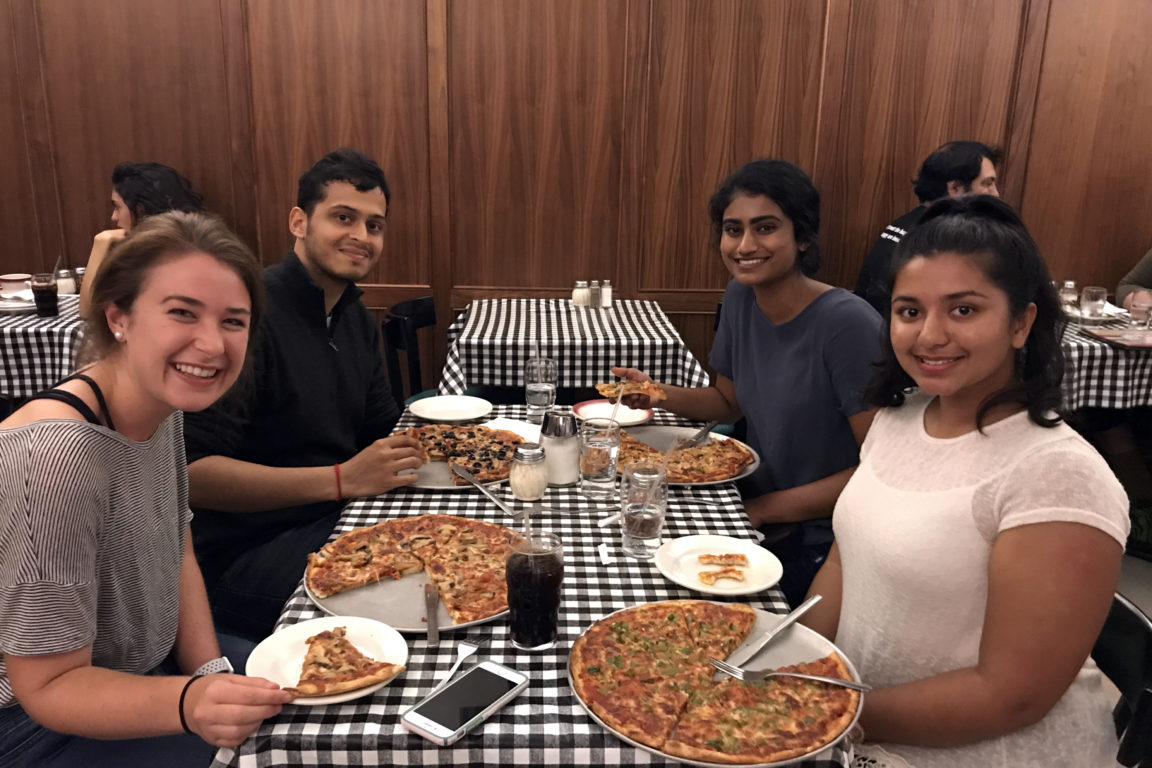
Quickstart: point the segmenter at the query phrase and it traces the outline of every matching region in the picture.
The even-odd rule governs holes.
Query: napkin
[[[24,289],[19,291],[8,293],[0,293],[0,300],[26,302],[34,301],[34,295],[30,289]]]
[[[1102,311],[1103,315],[1117,317],[1129,315],[1128,311],[1111,303],[1106,301]]]

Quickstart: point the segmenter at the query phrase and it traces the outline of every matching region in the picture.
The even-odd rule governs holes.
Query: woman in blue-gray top
[[[832,542],[830,517],[835,502],[859,461],[859,449],[875,412],[864,404],[863,393],[882,348],[882,318],[860,297],[812,278],[818,267],[819,194],[805,172],[782,160],[757,160],[741,167],[723,182],[710,201],[709,211],[721,257],[731,275],[709,361],[718,374],[710,388],[664,387],[668,396],[661,406],[691,419],[733,422],[742,416],[747,419],[749,443],[761,455],[761,467],[741,485],[749,518],[766,536],[765,545],[781,558],[785,568],[781,585],[792,604],[801,599]],[[641,382],[649,377],[634,368],[613,368],[614,375]],[[646,396],[629,396],[624,404],[648,408]]]

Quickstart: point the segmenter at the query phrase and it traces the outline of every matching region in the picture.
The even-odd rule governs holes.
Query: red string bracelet
[[[341,475],[340,464],[334,464],[333,467],[335,474],[337,493],[337,500],[341,500],[344,498],[342,490]]]

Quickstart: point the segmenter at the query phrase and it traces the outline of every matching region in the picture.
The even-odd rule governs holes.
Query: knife
[[[475,486],[508,515],[514,517],[521,517],[516,513],[479,482],[471,472],[456,464],[450,463],[451,470]]]
[[[787,615],[774,627],[755,640],[752,644],[735,652],[727,659],[727,663],[737,666],[741,666],[751,660],[778,635],[814,606],[822,599],[821,595],[815,594]]]
[[[430,583],[424,584],[424,591],[427,619],[427,645],[432,648],[438,647],[439,643],[439,632],[437,610],[438,612],[438,593],[435,587]]]
[[[701,443],[719,423],[718,419],[717,421],[709,421],[704,427],[690,437],[680,442],[680,447],[686,448],[695,447]]]

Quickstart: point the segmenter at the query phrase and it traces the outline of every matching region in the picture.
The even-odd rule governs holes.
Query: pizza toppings
[[[747,466],[755,460],[750,450],[734,439],[713,439],[706,444],[687,448],[678,448],[668,454],[666,462],[668,483],[695,483],[727,480],[735,477]],[[664,453],[622,431],[619,452],[619,465],[621,469],[631,463],[641,461],[653,461],[662,464],[665,460]]]
[[[756,763],[771,762],[812,752],[835,740],[848,727],[859,705],[859,693],[844,688],[787,677],[773,678],[764,684],[747,684],[730,678],[714,684],[709,658],[726,658],[747,637],[755,621],[755,611],[744,605],[682,600],[648,604],[617,612],[593,624],[575,643],[569,660],[575,692],[605,724],[633,740],[676,756],[718,763]],[[845,678],[851,677],[839,655],[782,669]]]
[[[347,532],[309,556],[305,577],[306,585],[316,597],[322,598],[389,578],[396,579],[423,571],[430,577],[455,624],[487,618],[507,610],[505,563],[511,543],[518,537],[512,531],[494,524],[447,515],[425,515],[385,521],[376,525]]]
[[[736,567],[726,567],[721,569],[712,571],[701,571],[698,575],[700,581],[707,585],[713,585],[719,579],[730,579],[738,581],[745,581],[744,571]]]
[[[420,442],[424,461],[445,461],[459,466],[469,471],[482,483],[508,479],[515,448],[524,439],[512,431],[493,429],[482,425],[462,426],[433,424],[404,429],[397,433],[413,437]],[[467,481],[452,472],[453,482],[458,485],[466,485]]]
[[[658,383],[650,381],[639,382],[635,381],[624,381],[622,382],[598,383],[594,386],[598,393],[604,397],[614,400],[620,397],[631,395],[642,395],[648,397],[652,403],[667,400],[667,395],[663,388]]]
[[[699,554],[698,561],[703,565],[740,566],[748,567],[749,563],[747,555],[740,553],[727,553],[723,554]]]
[[[299,683],[293,688],[284,689],[299,697],[323,696],[357,689],[389,680],[405,670],[404,666],[374,660],[364,655],[346,638],[346,627],[338,627],[332,630],[326,630],[307,639],[308,648],[304,659]]]

